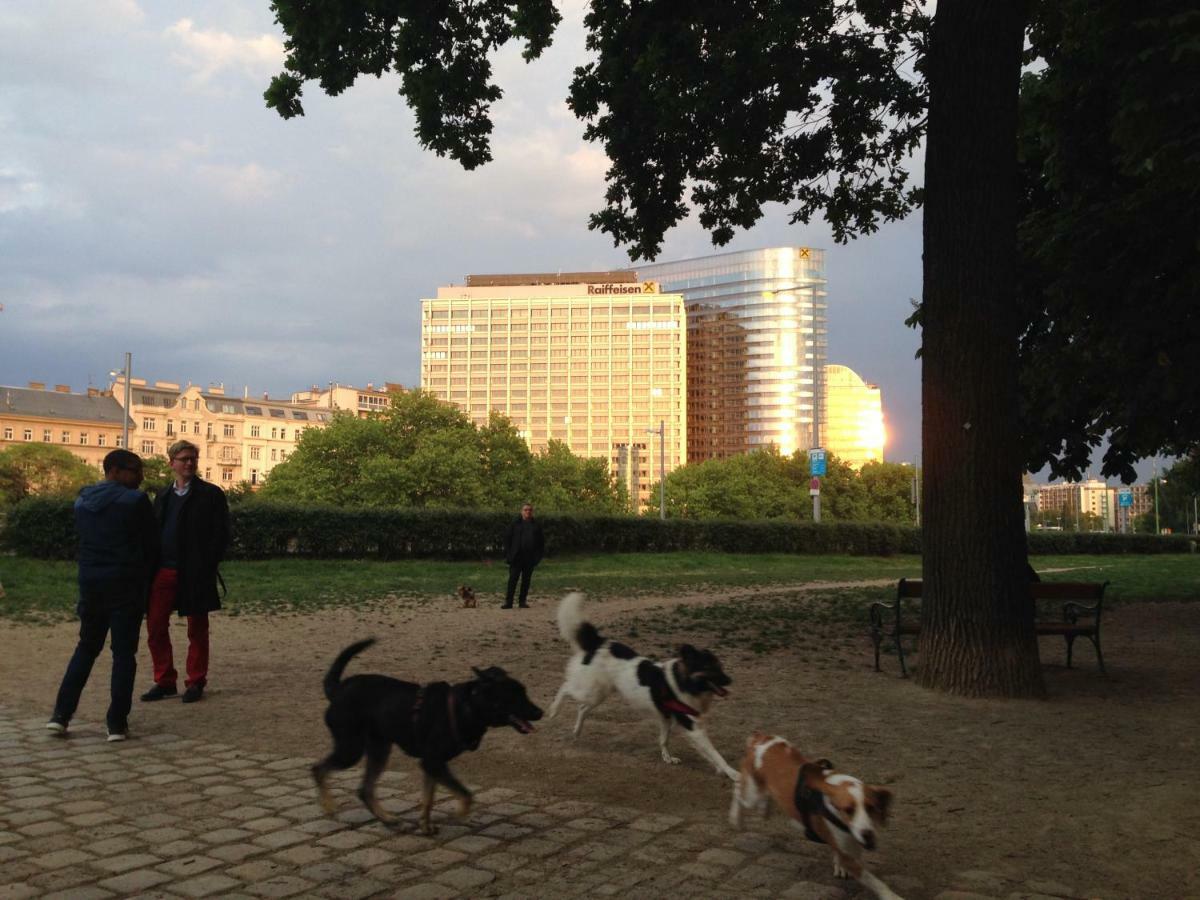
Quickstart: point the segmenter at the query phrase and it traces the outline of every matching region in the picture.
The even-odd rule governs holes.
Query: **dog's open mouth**
[[[712,691],[718,696],[723,698],[728,696],[728,691],[722,687],[717,685],[712,685]]]
[[[515,730],[523,734],[527,734],[531,733],[535,730],[531,723],[514,715],[509,714],[509,722]]]

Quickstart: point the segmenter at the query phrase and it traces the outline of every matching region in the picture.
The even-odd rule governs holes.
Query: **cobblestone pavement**
[[[724,821],[724,809],[694,821],[638,810],[493,788],[479,791],[471,818],[465,823],[453,818],[449,799],[434,814],[441,831],[433,839],[393,830],[373,820],[353,795],[360,772],[343,773],[333,784],[342,812],[330,818],[317,806],[308,761],[160,734],[108,744],[101,724],[75,722],[66,740],[46,732],[44,719],[27,719],[0,707],[0,898],[51,896],[86,898],[133,895],[182,898],[311,896],[332,898],[573,897],[587,896],[848,898],[866,895],[853,881],[834,884],[826,851],[778,827],[733,833]],[[885,878],[899,893],[950,900],[1073,895],[1063,885],[1013,882],[989,872],[963,872],[941,893],[917,877],[895,875],[892,865]],[[417,777],[388,771],[378,790],[385,806],[414,824]]]

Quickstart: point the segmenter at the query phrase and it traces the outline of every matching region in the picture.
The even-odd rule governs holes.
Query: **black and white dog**
[[[678,723],[695,748],[721,773],[736,781],[739,773],[730,766],[712,744],[704,730],[702,719],[715,695],[724,697],[731,678],[724,673],[715,654],[685,644],[679,647],[679,658],[658,662],[639,655],[628,646],[602,637],[595,627],[582,617],[583,593],[570,593],[560,602],[557,616],[560,633],[577,651],[567,663],[565,679],[548,711],[549,718],[555,717],[564,698],[570,696],[579,703],[573,734],[578,739],[586,714],[614,691],[635,707],[657,715],[660,727],[659,744],[663,762],[674,764],[681,762],[668,751],[667,742],[673,724]]]

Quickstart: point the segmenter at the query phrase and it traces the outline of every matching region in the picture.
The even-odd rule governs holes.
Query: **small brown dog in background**
[[[460,585],[456,591],[457,596],[461,598],[463,602],[462,608],[476,608],[476,596],[474,590],[470,586],[464,585]]]

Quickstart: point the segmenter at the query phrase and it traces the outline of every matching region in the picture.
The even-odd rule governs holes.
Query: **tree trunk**
[[[1016,434],[1018,411],[1015,281],[1017,205],[1016,129],[1024,6],[1012,0],[943,0],[937,6],[927,63],[930,92],[924,219],[922,438],[925,480],[922,504],[924,593],[919,684],[967,696],[1044,696],[1026,567],[1027,551],[1022,512],[1021,458]]]

